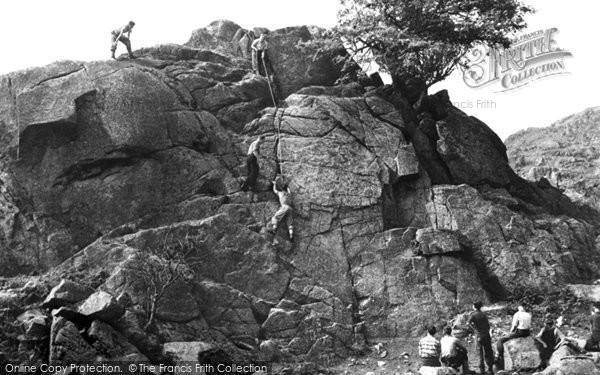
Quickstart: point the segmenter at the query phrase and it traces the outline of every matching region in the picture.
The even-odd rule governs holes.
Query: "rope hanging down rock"
[[[262,59],[263,66],[267,80],[271,98],[275,109],[273,115],[273,127],[275,127],[275,123],[278,111],[278,106],[274,96],[274,93],[271,80],[264,57],[264,55]],[[281,120],[277,125],[277,142],[276,140],[277,148],[276,153],[280,174],[284,176],[283,167],[281,161],[281,144],[280,146],[281,134],[280,130],[281,124]],[[275,179],[277,176],[277,169],[275,172]]]

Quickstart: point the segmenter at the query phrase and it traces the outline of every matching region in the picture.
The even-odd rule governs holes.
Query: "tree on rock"
[[[196,244],[187,235],[180,238],[171,233],[167,233],[159,244],[155,246],[150,246],[142,252],[136,254],[132,262],[125,268],[137,277],[137,287],[141,289],[145,301],[143,308],[146,316],[146,320],[143,330],[147,331],[154,322],[159,304],[170,288],[176,287],[180,282],[188,282],[194,278],[193,266],[199,263],[200,259],[191,258],[190,254],[194,251]],[[205,240],[197,242],[202,244]]]
[[[513,34],[526,26],[524,16],[533,10],[516,0],[341,0],[342,5],[336,30],[338,36],[344,40],[352,53],[360,59],[373,59],[391,75],[394,85],[406,92],[422,93],[431,85],[444,79],[456,68],[464,54],[476,44],[509,47]]]

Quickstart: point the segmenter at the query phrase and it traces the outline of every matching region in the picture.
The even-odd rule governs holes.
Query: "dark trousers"
[[[438,357],[422,357],[420,358],[421,360],[422,366],[439,367],[441,366],[441,364]]]
[[[498,361],[497,366],[500,369],[504,369],[504,344],[510,340],[517,338],[526,337],[530,336],[530,330],[521,330],[517,329],[517,330],[513,332],[508,335],[502,337],[498,340],[496,344],[497,348]]]
[[[597,351],[599,350],[598,345],[600,342],[600,332],[593,332],[590,336],[586,341],[584,349],[588,351]]]
[[[468,368],[468,357],[466,352],[462,350],[457,350],[456,356],[441,357],[441,361],[443,364],[456,370],[463,368],[464,373]]]
[[[251,190],[255,192],[257,179],[259,174],[259,167],[257,159],[254,154],[249,154],[246,160],[247,176],[245,181],[242,186],[243,191]]]
[[[485,364],[491,373],[493,370],[494,355],[491,342],[491,338],[488,333],[477,337],[477,350],[480,358],[479,364],[480,372],[483,373],[485,372]]]
[[[258,51],[253,51],[253,69],[259,74],[263,76],[268,76],[273,70],[270,61],[268,57],[267,50],[262,50]],[[266,65],[266,71],[264,70]]]
[[[111,47],[111,51],[113,54],[116,50],[118,41],[122,42],[126,47],[129,55],[130,57],[134,55],[131,49],[131,43],[129,39],[129,38],[124,35],[122,35],[117,41],[118,34],[111,34],[111,40],[112,42]]]
[[[509,334],[500,338],[497,342],[496,347],[497,345],[497,352],[499,357],[503,357],[504,350],[503,347],[506,342],[512,339],[518,338],[527,337],[530,335],[530,330],[521,330],[517,329],[516,331]]]
[[[535,340],[534,343],[540,354],[541,363],[539,367],[544,368],[548,366],[549,359],[550,359],[554,351],[554,345],[550,345],[551,343],[550,344],[546,343],[547,345],[545,348],[539,341]]]

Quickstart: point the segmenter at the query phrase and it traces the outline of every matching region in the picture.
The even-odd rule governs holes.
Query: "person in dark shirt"
[[[588,351],[599,351],[598,344],[600,341],[600,310],[597,305],[592,305],[592,313],[590,321],[591,325],[591,333],[589,337],[586,342],[584,349]]]
[[[553,319],[546,319],[545,325],[535,337],[536,345],[540,353],[541,362],[540,369],[543,369],[547,367],[549,359],[554,351],[560,344],[564,340],[564,336],[556,326],[555,328]]]
[[[477,348],[480,360],[480,365],[479,365],[481,374],[485,374],[485,365],[487,364],[489,374],[493,374],[493,365],[494,355],[491,343],[490,328],[489,321],[485,313],[481,312],[482,303],[478,301],[473,304],[473,308],[474,312],[469,316],[468,324],[475,330],[477,337]]]

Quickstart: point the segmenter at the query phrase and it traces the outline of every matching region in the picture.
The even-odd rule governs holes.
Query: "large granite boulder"
[[[541,362],[539,351],[535,344],[535,340],[531,337],[526,337],[524,338],[518,338],[510,340],[504,344],[504,369],[510,371],[528,370],[537,369]]]
[[[282,99],[306,86],[314,85],[329,86],[333,84],[348,71],[347,61],[349,56],[340,43],[333,47],[331,41],[326,41],[329,37],[324,34],[326,30],[314,27],[299,26],[284,28],[272,31],[268,35],[269,48],[268,53],[275,72],[275,82],[278,98]],[[247,30],[229,21],[215,21],[205,28],[195,30],[186,45],[195,48],[215,50],[230,55],[248,58],[248,45],[252,41],[246,40],[248,31],[252,32],[253,37],[257,37],[268,29],[257,28],[253,30]],[[357,69],[355,64],[352,69]]]
[[[542,372],[535,374],[544,375],[570,375],[583,374],[598,375],[600,372],[593,358],[579,354],[569,347],[564,345],[558,348],[552,355],[549,362],[549,366]]]
[[[109,293],[102,291],[97,291],[88,297],[78,308],[78,312],[84,315],[97,319],[110,322],[118,319],[124,312],[124,307]]]
[[[498,198],[490,199],[490,194],[481,192],[467,185],[451,186],[439,185],[433,187],[433,200],[427,206],[433,228],[452,231],[463,236],[462,241],[471,248],[485,283],[500,297],[505,293],[518,295],[518,290],[525,287],[535,290],[554,290],[555,286],[578,280],[588,280],[596,275],[598,263],[597,253],[589,251],[595,238],[595,231],[592,225],[574,218],[540,215],[534,219],[521,212],[511,210]],[[576,261],[585,258],[586,262]]]
[[[54,287],[44,301],[42,306],[53,309],[69,304],[75,303],[85,299],[95,291],[87,285],[83,285],[66,279],[63,279],[58,285]]]

